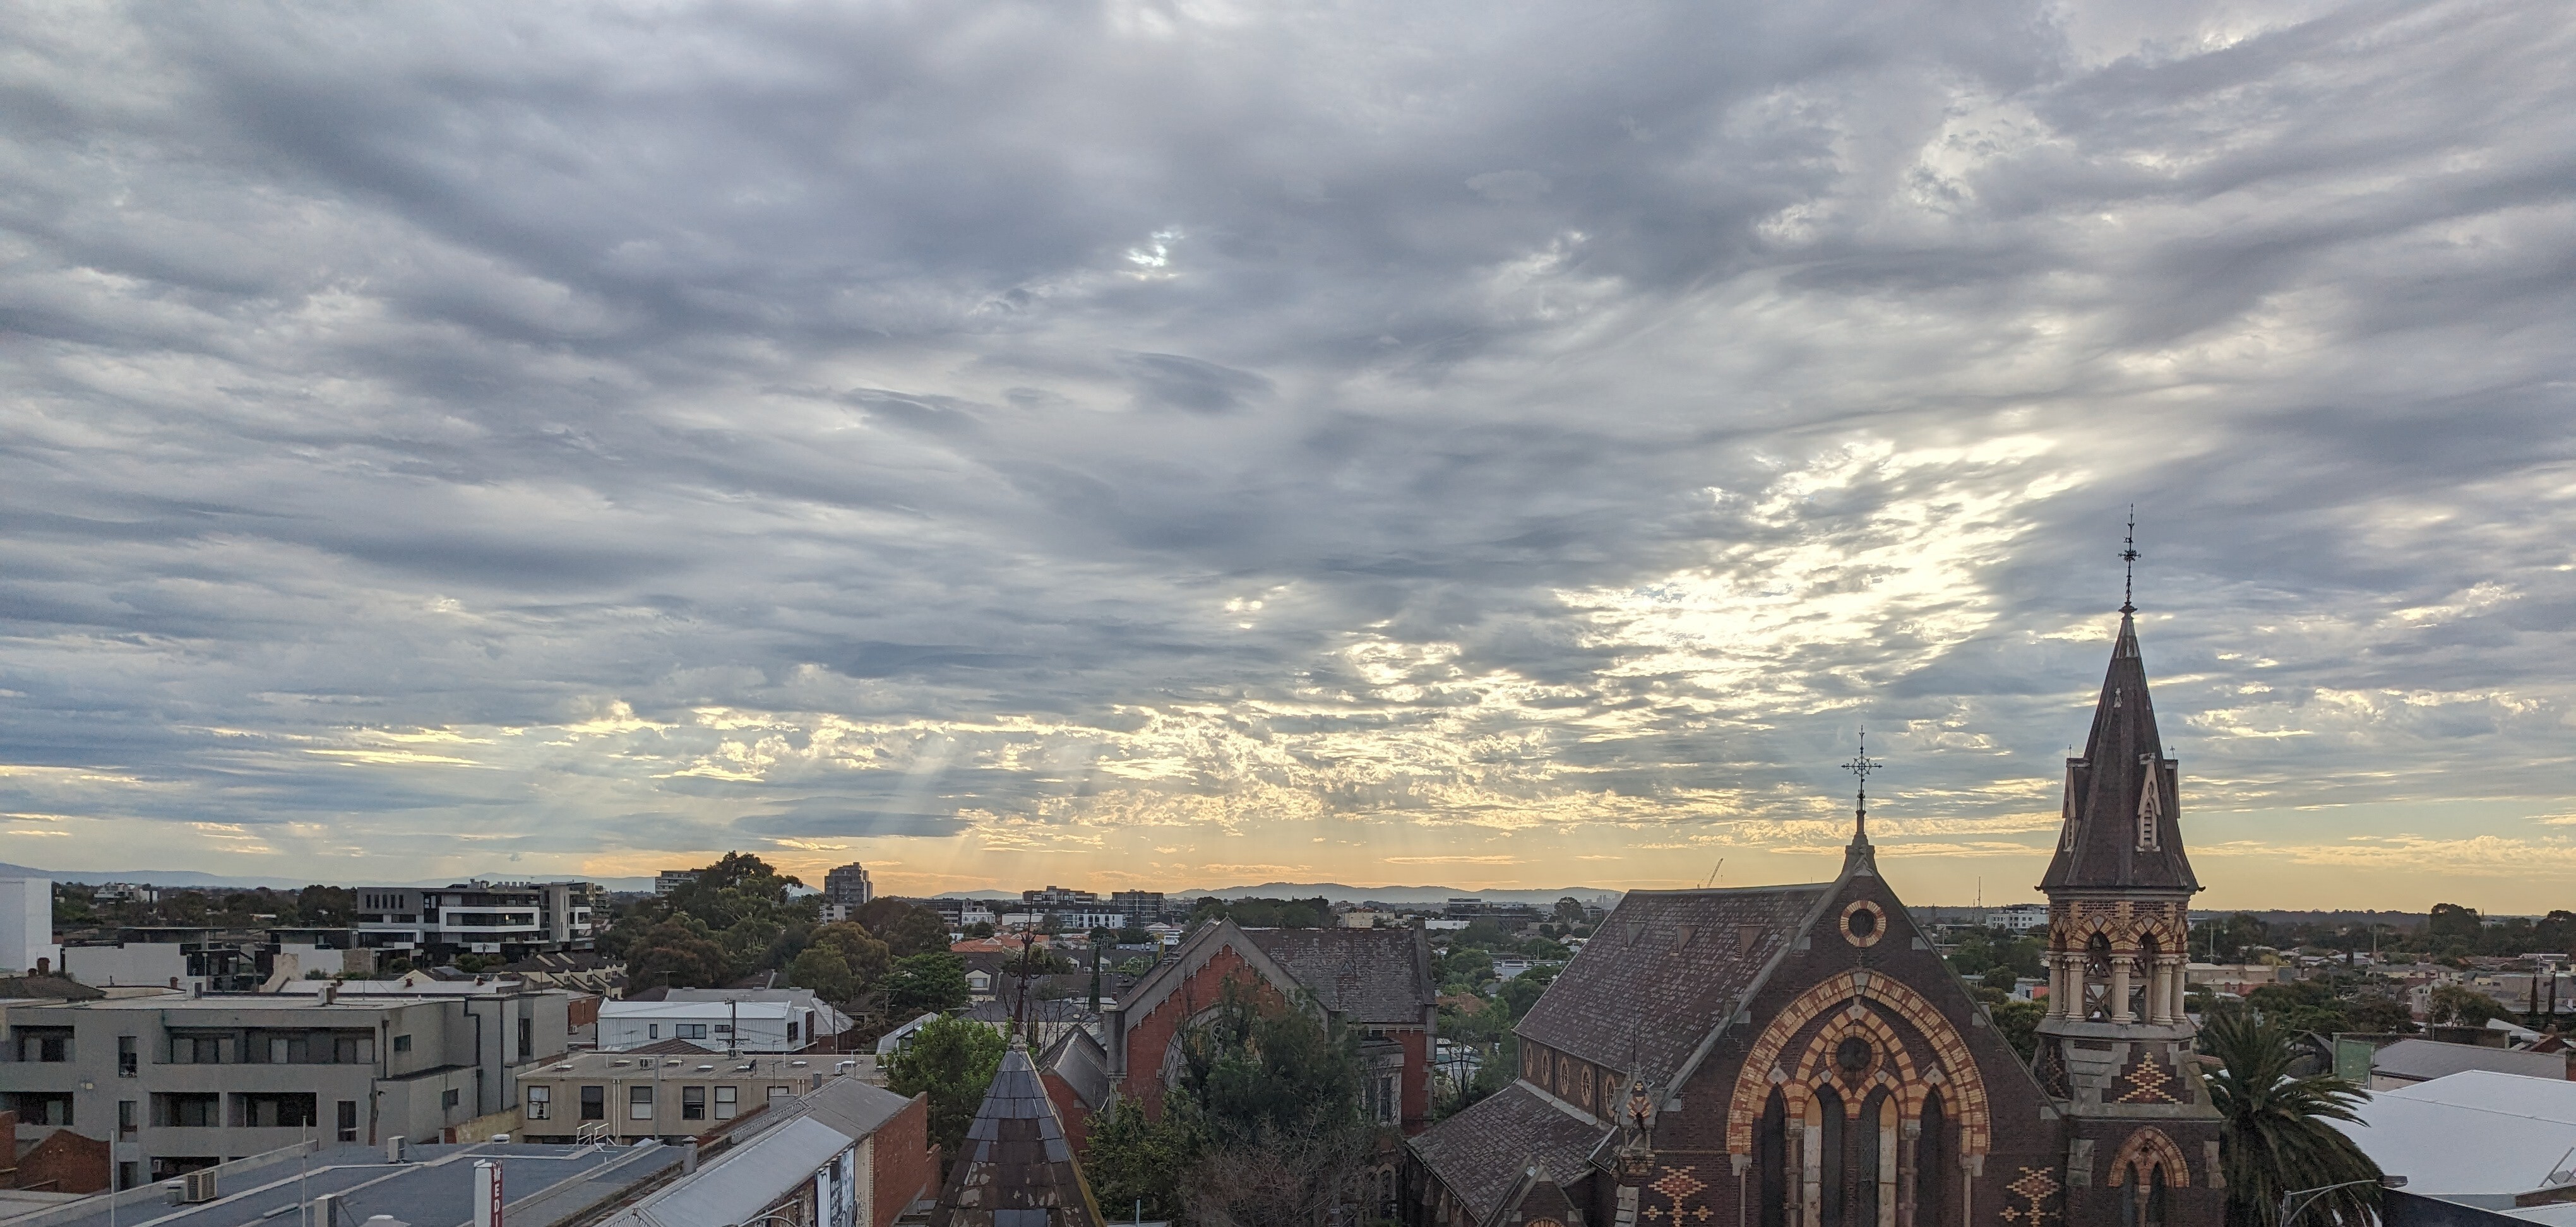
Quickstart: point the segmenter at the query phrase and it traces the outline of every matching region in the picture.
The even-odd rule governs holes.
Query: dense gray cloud
[[[1179,887],[1252,874],[1662,882],[1717,854],[1784,875],[1839,839],[1834,772],[1863,719],[1886,754],[1890,847],[2015,880],[2054,817],[2056,768],[2105,653],[2125,508],[2140,506],[2148,650],[2209,863],[2576,880],[2568,769],[2576,607],[2576,23],[2556,4],[2054,5],[1282,6],[998,4],[380,8],[8,5],[0,138],[0,793],[13,861],[106,867],[191,858],[248,872],[485,868],[618,872],[717,847],[904,861],[914,886],[978,884],[1046,866]]]

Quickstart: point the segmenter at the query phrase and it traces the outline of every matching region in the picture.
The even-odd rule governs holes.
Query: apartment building
[[[514,1137],[524,1141],[618,1140],[622,1143],[653,1138],[673,1144],[720,1129],[756,1108],[782,1106],[858,1069],[854,1058],[769,1056],[655,1053],[576,1052],[521,1074],[520,1120]]]
[[[872,881],[863,864],[852,863],[827,871],[822,892],[825,903],[846,908],[862,907],[874,898]]]
[[[691,1041],[711,1052],[785,1053],[799,1050],[821,1038],[847,1029],[850,1021],[809,989],[670,989],[647,996],[601,1002],[598,1023],[598,1047],[604,1051],[622,1051],[674,1039]]]
[[[396,951],[424,951],[438,957],[458,953],[497,954],[516,959],[538,952],[592,948],[598,919],[605,919],[607,904],[604,888],[590,882],[494,882],[479,879],[442,888],[358,887],[355,926],[363,946]]]
[[[565,1053],[568,994],[499,991],[478,996],[378,998],[156,995],[41,1004],[11,1003],[0,1058],[0,1107],[17,1109],[22,1131],[60,1129],[112,1144],[116,1188],[124,1188],[304,1141],[377,1143],[390,1135],[434,1142],[477,1120],[517,1108],[520,1072]]]

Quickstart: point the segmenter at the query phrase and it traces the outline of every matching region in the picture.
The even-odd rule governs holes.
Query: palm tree
[[[2353,1106],[2364,1098],[2361,1088],[2332,1075],[2292,1076],[2291,1029],[2249,1010],[2238,1009],[2212,1015],[2202,1033],[2203,1046],[2220,1066],[2208,1079],[2213,1104],[2223,1116],[2222,1151],[2230,1227],[2275,1227],[2283,1194],[2350,1182],[2373,1182],[2382,1175],[2375,1163],[2329,1121],[2359,1121]],[[2298,1214],[2309,1227],[2360,1227],[2373,1221],[2378,1190],[2374,1182],[2325,1194]]]

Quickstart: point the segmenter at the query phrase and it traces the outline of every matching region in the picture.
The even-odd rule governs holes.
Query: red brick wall
[[[1041,1075],[1041,1081],[1061,1123],[1069,1144],[1078,1156],[1087,1151],[1089,1110],[1068,1082],[1058,1075],[1050,1072]]]
[[[910,1105],[888,1120],[874,1135],[871,1196],[876,1209],[875,1220],[869,1227],[887,1227],[916,1198],[936,1195],[941,1158],[927,1140],[927,1096],[916,1094]]]
[[[1200,968],[1142,1018],[1131,1021],[1126,1032],[1125,1076],[1120,1085],[1122,1093],[1142,1106],[1149,1115],[1159,1117],[1163,1097],[1162,1062],[1173,1039],[1194,1013],[1221,1002],[1224,983],[1229,979],[1258,986],[1277,997],[1266,981],[1250,970],[1239,953],[1229,946],[1218,948]]]
[[[570,1030],[598,1023],[602,998],[594,996],[573,996],[567,1004],[567,1025]]]
[[[48,1136],[18,1160],[17,1188],[69,1193],[96,1193],[108,1187],[110,1145],[106,1141],[88,1138],[63,1128]]]
[[[1432,1037],[1425,1030],[1394,1032],[1404,1051],[1404,1066],[1400,1081],[1400,1113],[1402,1130],[1407,1136],[1417,1134],[1427,1127],[1430,1108],[1430,1050]]]

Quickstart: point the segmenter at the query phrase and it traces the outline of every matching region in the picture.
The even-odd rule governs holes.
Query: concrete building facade
[[[596,918],[606,914],[606,896],[603,887],[587,882],[511,883],[478,880],[442,888],[356,887],[355,927],[361,944],[371,948],[445,955],[458,953],[495,954],[516,958],[537,952],[591,948],[596,934]]]
[[[144,996],[9,1007],[6,1044],[0,1044],[0,1106],[18,1109],[21,1137],[58,1128],[112,1144],[119,1188],[314,1139],[374,1144],[391,1135],[432,1142],[487,1116],[517,1108],[520,1072],[565,1052],[567,993],[495,992],[483,996],[355,1001],[254,996]]]

